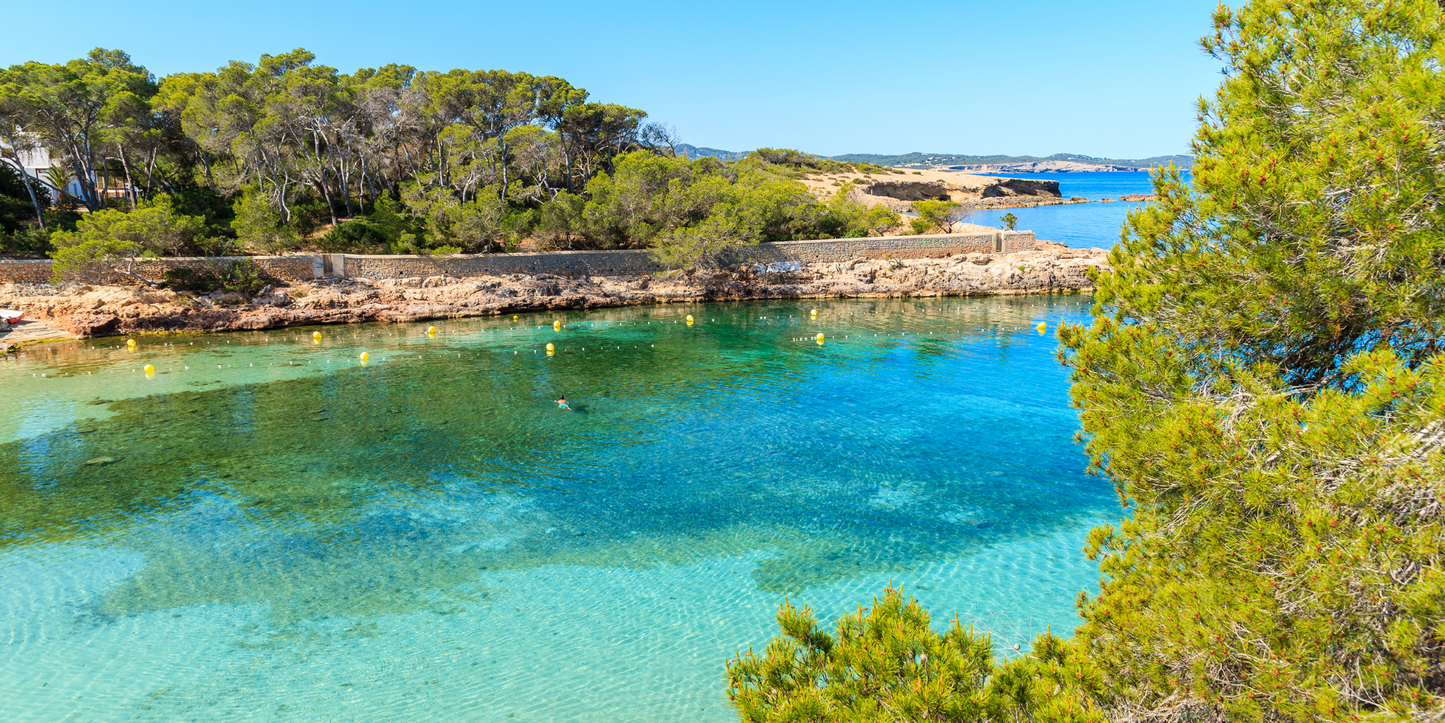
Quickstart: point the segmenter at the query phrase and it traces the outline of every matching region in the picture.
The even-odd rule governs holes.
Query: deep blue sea
[[[1074,248],[1109,248],[1116,243],[1128,211],[1143,204],[1115,202],[978,211],[965,218],[964,222],[1000,228],[1004,214],[1012,212],[1019,219],[1017,229],[1034,231],[1039,239],[1063,242]],[[1084,197],[1094,201],[1105,198],[1116,199],[1127,194],[1150,194],[1154,192],[1150,173],[1101,172],[1087,173],[988,174],[1017,178],[1026,178],[1059,181],[1063,197]]]

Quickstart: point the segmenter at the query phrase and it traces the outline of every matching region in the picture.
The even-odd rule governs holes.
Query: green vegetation
[[[111,268],[132,253],[174,254],[226,249],[273,254],[306,248],[334,252],[442,253],[507,251],[521,248],[650,248],[674,263],[694,263],[729,246],[768,240],[874,234],[899,222],[896,215],[863,208],[841,190],[836,198],[816,199],[797,179],[816,172],[891,173],[882,167],[828,160],[789,150],[763,149],[734,162],[679,156],[675,137],[632,107],[591,101],[587,92],[559,78],[493,70],[433,72],[395,64],[343,74],[301,49],[249,63],[233,62],[213,72],[180,73],[158,80],[122,51],[95,49],[88,58],[59,65],[28,63],[0,71],[0,127],[17,128],[5,141],[18,149],[45,147],[58,164],[46,177],[60,188],[79,178],[80,198],[49,199],[43,185],[0,176],[0,229],[7,253],[56,253],[67,270]],[[147,241],[104,234],[130,228],[109,214],[146,213]],[[180,228],[170,233],[151,227],[162,194]],[[80,229],[68,203],[100,218]]]
[[[1015,230],[1018,219],[1016,215],[1009,211],[1008,213],[1001,217],[1002,227],[1005,230]]]
[[[223,292],[244,294],[250,296],[260,292],[267,286],[281,286],[285,283],[267,274],[260,265],[248,258],[234,259],[209,259],[196,268],[181,267],[168,269],[164,272],[162,287],[173,290],[197,293]]]
[[[784,169],[788,169],[798,177],[817,173],[832,174],[836,173],[897,174],[902,172],[867,162],[848,162],[816,156],[789,149],[780,149],[762,148],[752,152],[749,156]]]
[[[53,269],[57,281],[64,276],[77,276],[93,283],[100,283],[115,275],[127,276],[151,284],[132,271],[135,259],[142,255],[158,256],[211,255],[224,252],[224,248],[200,236],[204,226],[202,218],[180,214],[174,208],[168,195],[160,194],[131,212],[106,209],[87,214],[77,225],[77,231],[57,231],[50,239],[55,247]]]
[[[895,601],[879,602],[868,620],[844,618],[834,642],[786,607],[779,617],[785,637],[730,666],[733,693],[745,720],[1198,721],[1438,721],[1445,705],[1445,359],[1441,356],[1445,219],[1440,176],[1445,85],[1438,54],[1445,45],[1445,16],[1435,1],[1407,0],[1386,5],[1365,0],[1254,0],[1237,11],[1220,6],[1205,48],[1226,64],[1226,78],[1213,101],[1202,103],[1192,190],[1174,169],[1156,175],[1159,202],[1131,213],[1107,273],[1099,274],[1095,324],[1062,330],[1063,360],[1074,369],[1074,394],[1096,471],[1113,478],[1132,519],[1092,531],[1086,553],[1102,562],[1102,592],[1080,598],[1082,625],[1068,642],[1042,637],[1032,651],[1005,664],[960,663],[988,642],[952,630],[942,641]]]
[[[44,210],[51,206],[50,194],[46,186],[34,179],[24,179],[19,171],[7,163],[0,162],[0,253],[19,255],[41,255],[48,246],[48,234],[44,232]]]
[[[911,209],[919,215],[909,223],[915,234],[924,234],[936,228],[948,233],[952,233],[955,224],[961,220],[969,211],[955,201],[925,200],[911,203]]]

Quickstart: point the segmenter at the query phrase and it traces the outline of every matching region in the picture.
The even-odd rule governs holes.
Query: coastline
[[[143,333],[255,330],[307,325],[379,322],[413,322],[558,310],[743,300],[831,298],[882,298],[999,295],[1092,291],[1088,269],[1106,266],[1103,249],[1070,249],[1061,244],[1039,242],[1039,249],[1012,253],[940,253],[924,249],[865,255],[844,262],[795,264],[771,273],[747,266],[687,271],[659,276],[642,274],[578,277],[549,274],[512,274],[463,278],[436,276],[376,280],[357,278],[297,282],[247,298],[239,294],[208,294],[194,297],[168,291],[126,286],[7,284],[0,286],[0,307],[24,309],[29,320],[0,335],[4,348],[41,341]],[[38,323],[64,335],[38,339],[31,327]]]

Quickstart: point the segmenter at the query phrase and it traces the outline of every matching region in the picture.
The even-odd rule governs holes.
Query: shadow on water
[[[313,377],[110,401],[111,417],[0,445],[0,550],[67,541],[140,552],[146,565],[92,604],[100,619],[211,602],[264,605],[273,622],[431,610],[439,614],[489,597],[476,581],[484,571],[567,565],[645,567],[767,552],[753,573],[757,587],[782,594],[875,572],[902,570],[984,545],[1058,530],[1111,505],[1112,489],[1080,475],[1085,460],[1069,440],[1076,426],[1050,342],[1013,333],[1040,312],[1014,299],[829,303],[821,320],[807,319],[808,305],[781,303],[689,307],[708,323],[683,328],[668,308],[591,314],[595,326],[570,330],[567,350],[551,360],[457,342],[411,362],[341,369]],[[564,416],[552,402],[561,388],[588,399]],[[822,348],[810,340],[821,329],[832,339]]]

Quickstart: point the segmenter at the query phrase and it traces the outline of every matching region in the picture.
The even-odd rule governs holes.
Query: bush
[[[150,283],[133,273],[134,259],[144,253],[155,255],[176,255],[180,252],[200,250],[202,255],[218,251],[218,246],[199,236],[203,227],[202,218],[175,213],[168,197],[162,193],[132,212],[107,209],[87,214],[78,222],[76,231],[58,231],[49,238],[55,249],[53,253],[55,279],[75,274],[97,284],[118,273]]]
[[[203,227],[201,233],[203,237],[221,238],[225,237],[234,238],[236,234],[232,224],[236,217],[235,201],[234,197],[221,194],[208,187],[179,187],[169,194],[175,213],[202,218]]]
[[[365,251],[372,251],[388,245],[393,239],[389,238],[382,227],[363,218],[341,222],[313,241],[314,246],[321,251],[329,253],[337,253]]]
[[[812,610],[783,603],[776,618],[783,634],[773,639],[760,656],[749,651],[728,662],[729,698],[745,723],[912,723],[919,721],[987,722],[992,721],[1048,721],[1060,723],[1104,723],[1106,718],[1089,704],[1105,695],[1097,669],[1053,635],[1040,636],[1030,654],[1004,663],[996,659],[990,637],[962,627],[956,618],[942,636],[932,629],[930,615],[915,601],[890,587],[871,607],[840,618],[833,636],[820,627]]]
[[[587,201],[581,196],[561,191],[551,200],[543,204],[539,210],[538,231],[543,241],[551,246],[571,248],[574,240],[580,235],[584,226],[583,212]]]
[[[932,200],[916,201],[911,204],[912,209],[918,214],[918,220],[926,223],[923,231],[919,231],[920,224],[916,222],[911,224],[917,233],[921,234],[933,228],[939,228],[948,233],[952,233],[955,224],[963,218],[968,212],[962,205],[954,201]]]
[[[37,226],[20,229],[10,234],[0,234],[0,255],[27,258],[45,258],[53,249],[50,239],[50,232]]]
[[[300,242],[294,230],[282,222],[281,215],[270,204],[269,200],[259,194],[247,191],[234,204],[230,225],[241,244],[273,254],[296,248]]]
[[[227,292],[254,295],[267,286],[281,286],[285,283],[266,273],[262,267],[250,258],[206,262],[197,268],[179,267],[165,270],[160,286],[171,290],[198,293]]]
[[[25,177],[15,168],[6,162],[0,162],[0,234],[13,233],[21,228],[24,223],[36,221],[36,204],[42,209],[50,208],[51,203],[49,188],[33,178]]]

